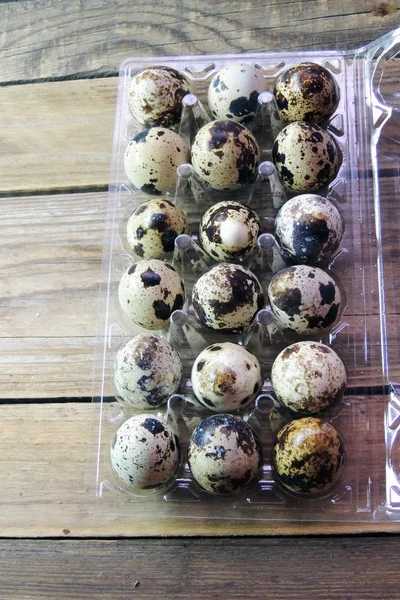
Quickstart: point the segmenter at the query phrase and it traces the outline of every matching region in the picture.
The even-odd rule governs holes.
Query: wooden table
[[[161,5],[142,0],[113,2],[6,0],[1,5],[0,134],[1,253],[0,310],[0,551],[0,598],[7,599],[160,598],[310,598],[399,598],[398,536],[400,525],[360,523],[339,524],[170,520],[156,521],[145,518],[139,523],[120,516],[96,516],[86,491],[88,458],[87,432],[93,425],[92,376],[97,301],[119,62],[126,56],[357,47],[400,25],[399,1],[378,3],[370,0],[247,1],[171,0]]]

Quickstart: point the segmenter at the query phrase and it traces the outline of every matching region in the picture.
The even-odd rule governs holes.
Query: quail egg
[[[182,98],[191,91],[190,86],[184,75],[171,67],[161,66],[153,66],[145,69],[136,74],[132,79],[129,88],[128,102],[129,108],[133,116],[138,122],[146,127],[170,127],[180,122],[182,107]]]
[[[220,263],[211,268],[202,275],[193,286],[192,301],[195,312],[200,322],[212,329],[228,332],[239,332],[249,325],[257,313],[264,305],[264,298],[261,285],[253,273],[241,266],[227,263]]]
[[[295,197],[285,203],[278,213],[275,223],[275,236],[285,256],[296,263],[314,264],[333,254],[337,249],[341,241],[344,229],[342,220],[339,212],[333,203],[323,197],[313,194],[303,194]]]
[[[261,224],[260,219],[254,211],[238,202],[232,201],[224,201],[214,205],[208,209],[201,219],[199,230],[199,240],[202,247],[207,254],[216,260],[221,261],[235,259],[250,254],[257,244],[257,239],[261,232]]]
[[[151,199],[138,207],[129,218],[127,225],[127,240],[130,247],[136,256],[144,259],[157,258],[165,258],[172,255],[174,248],[174,243],[177,236],[187,231],[187,223],[186,218],[182,210],[166,199]]]
[[[320,268],[303,265],[297,265],[280,270],[272,279],[268,288],[268,295],[271,307],[277,321],[280,326],[294,331],[300,334],[314,334],[328,328],[336,321],[341,304],[341,296],[339,288],[333,278]]]
[[[114,367],[114,382],[119,394],[125,403],[140,409],[157,407],[164,403],[169,397],[177,391],[182,377],[182,365],[179,355],[167,340],[148,333],[141,333],[134,337],[118,351]]]
[[[316,414],[342,398],[347,382],[347,377],[344,364],[334,350],[324,344],[310,341],[301,341],[287,347],[278,355],[273,364],[271,372],[271,382],[276,396],[281,403],[295,413],[306,414]]]
[[[262,386],[261,367],[256,357],[241,345],[229,342],[210,345],[198,355],[193,365],[191,377],[193,391],[200,403],[204,406],[216,412],[223,412],[247,407],[259,392]]]
[[[151,259],[142,261],[130,267],[123,275],[119,285],[118,294],[120,305],[124,314],[134,323],[151,330],[164,328],[168,326],[168,321],[172,312],[183,307],[184,299],[184,291],[183,284],[178,274],[172,266],[157,259]]]
[[[335,112],[339,101],[339,91],[335,80],[331,73],[321,65],[314,63],[304,62],[291,67],[278,76],[274,91],[277,105],[281,119],[286,122],[301,121],[319,123]]]
[[[214,190],[232,190],[252,182],[256,178],[260,154],[258,144],[254,136],[245,126],[230,120],[219,120],[208,123],[199,130],[194,140],[192,148],[192,165],[201,180]]]
[[[132,488],[143,489],[163,484],[169,481],[177,471],[180,459],[180,443],[178,438],[169,426],[161,419],[150,414],[143,414],[130,418],[122,424],[116,433],[113,440],[110,453],[112,468],[121,481]]]
[[[168,129],[160,128],[152,128],[139,132],[128,145],[125,153],[124,164],[126,174],[131,184],[137,189],[149,195],[160,195],[173,190],[176,185],[177,178],[176,169],[182,164],[189,162],[190,158],[190,151],[184,140],[176,133]]]
[[[321,127],[303,122],[295,122],[289,124],[279,133],[274,142],[272,150],[272,157],[283,185],[291,191],[300,192],[316,191],[327,185],[336,178],[342,162],[342,154],[340,149],[333,137]]]
[[[194,479],[200,487],[211,494],[220,495],[226,495],[246,487],[256,478],[262,464],[262,455],[260,443],[255,433],[249,425],[238,417],[227,414],[220,414],[210,416],[201,422],[193,432],[189,442],[188,453],[188,463]]]
[[[238,122],[245,123],[253,119],[257,109],[258,101],[258,95],[266,89],[266,81],[260,69],[248,64],[236,63],[227,66],[221,69],[213,78],[210,84],[208,92],[208,104],[212,114],[215,119],[231,119]]]
[[[273,450],[272,463],[278,480],[284,487],[293,492],[301,494],[314,495],[328,491],[340,478],[344,470],[345,456],[343,443],[336,429],[330,424],[318,418],[312,417],[307,417],[290,422],[279,431]]]

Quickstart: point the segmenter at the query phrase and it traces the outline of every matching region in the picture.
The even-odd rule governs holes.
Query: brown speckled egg
[[[338,173],[342,162],[342,153],[334,138],[326,131],[319,126],[301,122],[295,122],[289,124],[279,133],[274,142],[272,150],[272,157],[283,185],[291,191],[300,192],[316,191],[327,185],[334,180]]]
[[[303,265],[297,265],[280,270],[272,279],[268,288],[268,295],[271,307],[278,323],[281,327],[289,329],[301,334],[315,334],[333,325],[337,318],[341,303],[341,296],[339,288],[331,276],[319,268]]]
[[[222,412],[245,408],[251,403],[262,387],[261,368],[256,357],[241,345],[229,342],[224,342],[210,345],[198,355],[193,365],[191,377],[193,391],[200,403],[211,410],[217,412]]]
[[[149,488],[167,483],[176,472],[179,465],[180,455],[180,446],[179,439],[169,426],[161,419],[150,414],[144,414],[137,416],[133,416],[122,424],[116,433],[113,440],[110,455],[112,468],[121,481],[128,486],[139,489]]]
[[[277,215],[275,223],[275,236],[285,256],[295,263],[315,264],[334,253],[340,244],[344,229],[342,220],[339,212],[332,202],[320,196],[313,194],[304,194],[293,198],[284,204]]]
[[[142,261],[130,267],[123,275],[120,282],[118,292],[119,302],[123,312],[133,323],[152,330],[164,328],[168,326],[170,316],[172,312],[183,307],[184,299],[184,290],[182,282],[178,274],[172,266],[157,259],[151,259]]]
[[[177,236],[187,231],[187,223],[186,218],[182,210],[166,199],[153,199],[140,205],[133,213],[130,217],[127,224],[127,240],[130,247],[136,256],[146,259],[155,258],[165,258],[172,255],[174,248],[174,243]]]
[[[341,399],[346,388],[347,378],[345,367],[342,361],[333,349],[321,343],[306,341],[301,341],[287,347],[278,355],[273,364],[271,372],[271,382],[276,396],[281,403],[295,413],[306,414],[317,414],[335,402]]]
[[[254,118],[258,105],[258,95],[266,89],[266,81],[261,70],[248,64],[236,63],[227,66],[223,68],[215,74],[210,84],[208,92],[208,102],[211,113],[215,119],[231,119],[238,122],[245,123],[250,121]]]
[[[191,436],[188,449],[188,463],[194,479],[200,487],[211,494],[220,495],[226,495],[246,487],[256,478],[262,464],[262,456],[260,443],[252,428],[244,421],[238,417],[227,414],[219,414],[208,417],[199,424]]]
[[[150,195],[161,195],[174,189],[176,185],[177,177],[176,171],[178,166],[190,161],[190,152],[185,142],[177,133],[165,128],[150,128],[137,134],[127,147],[124,159],[125,172],[131,184],[137,189]]]
[[[320,64],[304,62],[293,66],[283,72],[277,79],[274,92],[280,116],[282,120],[287,122],[302,121],[314,123],[319,123],[335,112],[339,101],[339,91],[335,79],[329,71]]]
[[[306,417],[289,423],[279,431],[273,450],[272,463],[278,481],[286,488],[295,493],[311,495],[319,494],[328,491],[339,479],[343,472],[345,460],[344,446],[336,429],[330,424],[318,418],[312,417]]]
[[[212,329],[228,332],[239,332],[249,325],[257,313],[264,305],[264,298],[261,285],[253,273],[241,266],[227,263],[220,263],[208,270],[198,279],[193,288],[192,301],[195,312],[200,322]]]
[[[258,144],[254,136],[245,126],[230,120],[220,120],[208,123],[200,129],[195,138],[192,148],[192,163],[195,171],[203,182],[213,189],[218,190],[231,190],[252,182],[256,178],[260,154]]]
[[[148,333],[140,333],[128,342],[118,351],[114,366],[114,382],[121,399],[127,404],[136,408],[155,408],[166,402],[169,397],[177,391],[182,377],[182,365],[179,355],[167,340]]]
[[[132,79],[129,87],[128,104],[133,117],[141,124],[147,127],[171,127],[180,121],[182,109],[182,99],[186,94],[191,92],[190,86],[184,75],[171,67],[161,66],[153,66],[145,69],[136,74]]]
[[[261,232],[261,224],[260,219],[254,211],[238,202],[232,201],[223,201],[212,206],[206,211],[201,220],[199,228],[199,240],[202,247],[207,254],[216,260],[221,261],[239,258],[250,254],[257,244],[257,239]]]

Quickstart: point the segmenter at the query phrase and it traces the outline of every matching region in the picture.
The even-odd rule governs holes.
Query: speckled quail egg
[[[216,412],[224,412],[247,407],[259,392],[262,386],[261,367],[256,357],[241,345],[229,342],[210,345],[197,356],[192,368],[191,380],[194,394],[202,405]]]
[[[192,296],[192,301],[195,312],[200,322],[212,329],[228,332],[240,332],[251,323],[255,315],[264,305],[264,298],[261,286],[258,280],[252,272],[242,266],[226,263],[220,263],[205,272],[197,281],[193,287]]]
[[[154,66],[145,69],[136,74],[132,79],[129,87],[128,104],[133,117],[141,124],[147,127],[170,127],[180,122],[182,107],[182,99],[186,94],[191,92],[190,85],[184,75],[171,67],[161,66]]]
[[[341,296],[339,288],[333,278],[320,268],[303,265],[297,265],[280,270],[272,279],[268,288],[268,296],[272,310],[279,325],[301,334],[315,334],[331,326],[336,321],[341,304]]]
[[[150,414],[142,414],[130,418],[122,424],[116,433],[113,440],[110,453],[112,468],[121,481],[125,484],[134,488],[142,489],[160,485],[169,481],[177,471],[180,459],[180,443],[178,438],[169,426],[161,419]]]
[[[261,232],[261,224],[260,219],[254,211],[238,202],[232,201],[223,201],[212,206],[206,211],[201,220],[199,228],[199,240],[202,247],[207,254],[216,260],[221,261],[239,258],[248,255],[255,247],[257,243],[257,239]]]
[[[285,203],[277,214],[275,225],[275,236],[285,256],[296,263],[314,264],[333,254],[340,244],[344,228],[340,213],[334,204],[321,196],[313,194],[303,194],[295,197]]]
[[[184,140],[176,133],[168,129],[162,128],[151,128],[138,133],[127,147],[124,159],[125,172],[131,184],[137,189],[150,195],[161,195],[174,189],[177,179],[176,168],[182,164],[189,162],[190,158],[190,151]]]
[[[320,64],[305,62],[293,66],[284,71],[277,79],[274,91],[277,105],[281,119],[288,122],[301,121],[319,123],[335,112],[339,101],[339,90],[335,80],[331,73]]]
[[[188,463],[194,479],[200,487],[212,494],[219,495],[226,495],[246,487],[256,478],[262,464],[262,455],[260,443],[255,433],[247,423],[238,417],[227,414],[219,414],[208,417],[201,422],[193,432],[189,442],[188,453]]]
[[[287,347],[278,355],[273,364],[271,372],[271,382],[276,396],[281,403],[295,413],[306,414],[316,414],[342,398],[347,382],[346,370],[342,361],[333,349],[324,344],[310,341],[301,341]]]
[[[256,178],[260,154],[258,144],[254,136],[245,126],[230,120],[217,120],[209,123],[202,127],[196,135],[192,148],[192,164],[195,171],[202,181],[215,190],[232,190],[252,182]]]
[[[178,274],[172,266],[158,259],[151,259],[142,261],[126,270],[121,279],[118,291],[119,302],[123,312],[133,323],[152,330],[167,327],[169,318],[172,312],[183,307],[184,299],[184,290],[182,282]]]
[[[272,157],[283,185],[291,191],[300,192],[317,191],[335,179],[342,163],[342,153],[334,138],[326,131],[319,126],[301,122],[295,122],[289,124],[279,133],[274,142],[272,150]]]
[[[169,397],[177,391],[182,377],[182,365],[179,355],[167,340],[148,333],[140,333],[127,343],[118,351],[114,367],[114,380],[116,388],[123,401],[132,406],[140,409],[157,407],[164,403]]]
[[[248,64],[236,63],[227,66],[223,68],[215,74],[210,84],[208,92],[208,104],[212,114],[215,119],[231,119],[238,122],[245,123],[253,119],[257,109],[258,103],[258,95],[266,89],[266,81],[260,69]]]
[[[293,492],[301,494],[314,495],[328,491],[340,478],[344,470],[345,458],[344,446],[337,430],[330,424],[318,418],[312,417],[306,417],[289,423],[280,430],[273,448],[272,463],[277,479],[284,487]]]
[[[177,236],[187,231],[187,223],[186,218],[182,210],[166,199],[151,199],[137,208],[130,217],[127,224],[127,240],[130,247],[136,256],[144,259],[155,258],[165,258],[172,255],[174,248],[174,243]]]

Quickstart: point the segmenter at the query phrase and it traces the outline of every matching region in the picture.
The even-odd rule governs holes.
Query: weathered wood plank
[[[202,600],[205,596],[213,600],[228,598],[232,600],[270,598],[277,600],[301,600],[312,598],[316,600],[356,599],[369,600],[397,600],[400,577],[398,566],[399,538],[393,537],[353,538],[355,537],[309,539],[255,539],[189,540],[51,541],[2,540],[0,544],[0,582],[3,600],[13,600],[25,598],[32,600],[90,600],[95,594],[96,600],[126,600],[130,598],[150,599],[159,598],[171,600],[180,599]]]
[[[321,0],[304,2],[256,1],[224,0],[216,4],[210,0],[200,3],[196,0],[183,3],[179,0],[168,0],[161,9],[143,0],[132,3],[123,0],[117,4],[101,0],[83,4],[77,0],[66,3],[49,0],[42,2],[24,0],[19,2],[6,2],[2,7],[2,21],[5,25],[0,43],[2,58],[1,82],[20,81],[85,74],[116,73],[118,64],[127,56],[237,52],[263,50],[326,48],[353,48],[369,42],[400,24],[400,17],[397,3],[359,0],[332,3]]]
[[[26,192],[53,190],[70,190],[77,187],[84,188],[101,189],[108,185],[114,120],[117,79],[104,79],[15,86],[0,88],[0,127],[2,134],[2,142],[0,146],[0,192]]]
[[[347,437],[346,448],[355,465],[346,477],[361,494],[354,495],[350,509],[344,502],[343,513],[344,522],[308,522],[303,514],[303,521],[292,522],[273,506],[269,515],[277,520],[260,521],[260,510],[265,517],[265,506],[253,507],[247,514],[257,518],[238,519],[238,508],[224,511],[225,519],[212,518],[217,514],[215,503],[188,505],[148,498],[144,503],[128,502],[113,492],[107,492],[101,501],[95,499],[96,456],[98,423],[98,405],[70,403],[62,404],[10,405],[0,406],[0,473],[2,484],[0,519],[0,536],[51,537],[79,536],[108,537],[179,535],[262,535],[383,531],[399,531],[396,523],[372,522],[372,512],[355,513],[352,508],[357,502],[365,511],[365,484],[369,474],[372,478],[371,497],[372,509],[384,500],[384,467],[383,404],[379,397],[371,397],[368,403],[368,416],[357,409],[357,397],[353,401],[357,418],[369,423],[368,430],[357,427],[358,420],[352,426],[355,434]],[[103,433],[100,459],[104,462],[109,441]],[[365,402],[360,398],[360,410],[365,411]],[[113,411],[109,404],[105,410]],[[199,518],[188,519],[191,514]]]

